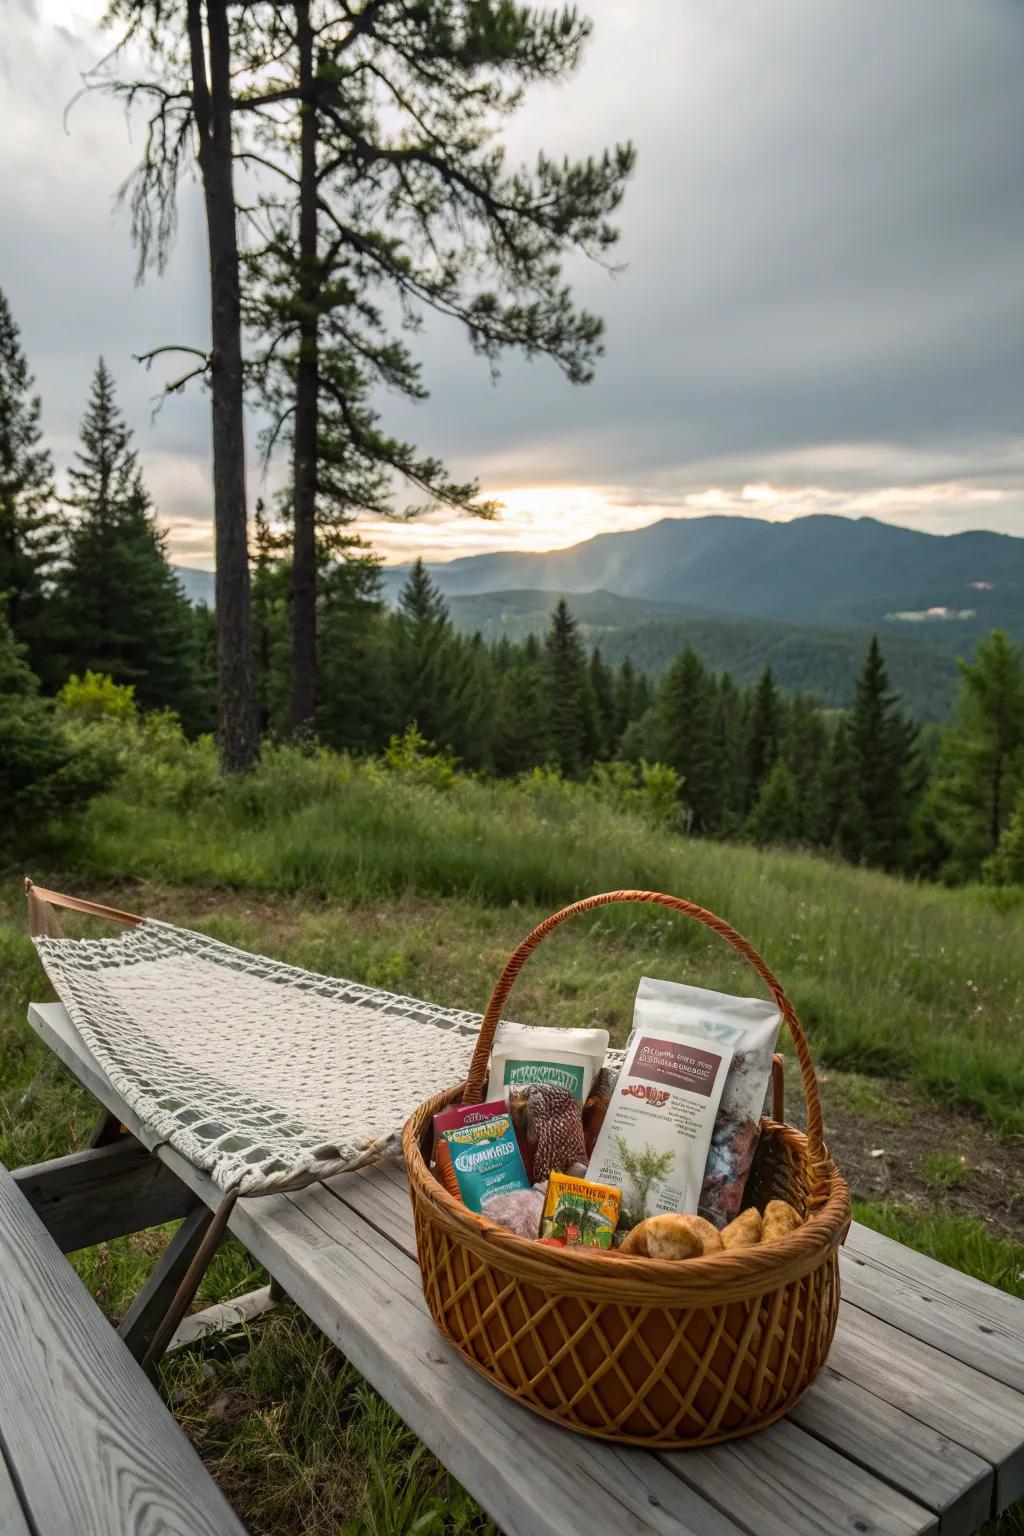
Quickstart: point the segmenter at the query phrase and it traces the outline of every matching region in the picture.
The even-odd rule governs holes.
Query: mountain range
[[[637,667],[656,676],[689,643],[715,671],[729,670],[740,684],[752,682],[767,663],[783,687],[814,690],[829,706],[844,707],[852,701],[854,679],[870,632],[881,633],[894,686],[919,720],[947,717],[958,677],[955,657],[971,654],[979,637],[998,626],[1024,643],[1024,538],[982,531],[940,536],[862,518],[811,516],[780,524],[744,517],[715,516],[664,520],[637,530],[602,534],[567,548],[542,553],[509,551],[466,557],[427,567],[448,602],[455,625],[464,632],[516,639],[545,630],[557,596],[565,595],[588,643],[599,645],[607,661],[619,663],[628,655]],[[178,569],[190,601],[213,604],[213,573]],[[390,566],[381,571],[384,596],[394,604],[411,567]]]
[[[871,626],[886,622],[889,615],[971,611],[981,629],[1020,624],[1024,615],[1024,538],[982,531],[939,536],[863,518],[816,515],[781,523],[731,516],[665,519],[637,530],[602,534],[565,549],[541,553],[504,552],[466,557],[430,567],[432,577],[447,597],[523,589],[560,594],[602,591],[653,602],[685,606],[689,612],[820,625]],[[408,575],[408,567],[390,567],[384,573],[387,592],[394,593]]]

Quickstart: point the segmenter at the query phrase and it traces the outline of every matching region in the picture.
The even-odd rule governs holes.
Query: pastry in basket
[[[750,1206],[721,1230],[722,1246],[727,1249],[751,1247],[761,1242],[763,1233],[763,1223],[761,1213],[755,1208]]]
[[[644,1256],[657,1259],[682,1260],[722,1251],[722,1236],[712,1224],[699,1216],[666,1213],[648,1218],[632,1228],[619,1248],[620,1254]]]
[[[766,1206],[763,1219],[762,1242],[771,1242],[787,1236],[803,1224],[803,1219],[793,1206],[782,1200],[771,1200]]]

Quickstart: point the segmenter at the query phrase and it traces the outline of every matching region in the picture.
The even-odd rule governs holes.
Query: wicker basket
[[[839,1297],[837,1250],[851,1222],[849,1192],[823,1144],[820,1102],[807,1041],[781,986],[755,951],[727,923],[689,902],[659,893],[624,891],[592,896],[546,919],[518,946],[501,975],[488,1005],[466,1083],[419,1106],[403,1131],[425,1300],[439,1329],[480,1373],[533,1410],[587,1435],[670,1448],[705,1445],[755,1431],[783,1415],[803,1395],[825,1363],[835,1329]],[[523,1239],[470,1210],[447,1193],[430,1171],[434,1114],[449,1104],[481,1102],[494,1032],[516,977],[528,956],[553,929],[572,916],[616,902],[650,902],[681,912],[712,929],[745,958],[765,981],[790,1028],[807,1101],[807,1132],[765,1119],[748,1192],[758,1206],[775,1197],[787,1199],[808,1218],[792,1235],[769,1245],[676,1263],[575,1248],[559,1249]]]

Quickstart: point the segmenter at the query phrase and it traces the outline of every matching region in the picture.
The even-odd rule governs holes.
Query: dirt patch
[[[819,1076],[829,1148],[850,1185],[854,1197],[872,1201],[890,1201],[926,1212],[943,1212],[983,1220],[995,1236],[1024,1241],[1024,1139],[999,1136],[978,1121],[960,1113],[938,1109],[898,1080],[856,1078],[850,1074],[822,1072]]]

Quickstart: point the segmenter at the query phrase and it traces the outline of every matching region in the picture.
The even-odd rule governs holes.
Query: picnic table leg
[[[142,1366],[152,1373],[170,1343],[179,1324],[188,1310],[214,1254],[227,1233],[227,1225],[238,1194],[238,1190],[231,1190],[214,1212],[202,1206],[195,1218],[186,1218],[122,1325],[122,1337],[134,1312],[139,1314],[132,1322],[136,1341],[133,1353],[139,1348]],[[189,1228],[170,1263],[164,1264],[174,1243],[187,1226]]]
[[[127,1134],[118,1117],[105,1108],[102,1108],[95,1123],[87,1145],[89,1149],[96,1149],[113,1143],[121,1139],[123,1135]]]

